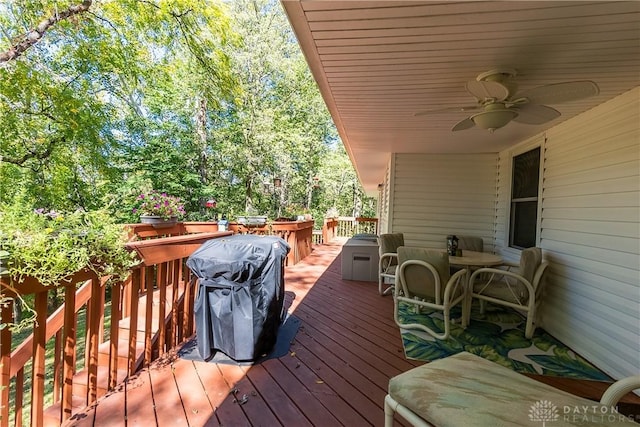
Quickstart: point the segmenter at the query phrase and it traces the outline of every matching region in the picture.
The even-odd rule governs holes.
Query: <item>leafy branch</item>
[[[30,31],[17,38],[13,45],[6,52],[0,52],[0,64],[16,59],[31,47],[37,43],[50,28],[59,22],[70,17],[86,12],[92,4],[92,0],[84,0],[81,4],[69,6],[67,9],[56,13],[43,20],[34,28]]]
[[[64,143],[66,139],[63,135],[61,137],[49,140],[45,146],[44,150],[40,151],[32,150],[27,148],[28,153],[26,153],[21,157],[11,157],[6,155],[2,156],[2,161],[20,166],[24,165],[28,160],[32,159],[43,160],[48,158],[52,153],[55,146]]]

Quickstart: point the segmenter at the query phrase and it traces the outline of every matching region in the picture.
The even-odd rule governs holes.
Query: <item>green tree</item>
[[[22,188],[35,206],[61,209],[109,207],[121,222],[138,221],[130,208],[139,192],[155,189],[183,198],[189,219],[206,219],[212,215],[203,206],[208,198],[218,199],[218,214],[260,213],[275,217],[311,211],[317,219],[333,206],[343,214],[358,214],[369,206],[345,154],[328,113],[277,0],[239,0],[231,2],[177,0],[97,2],[74,0],[22,0],[0,5],[0,186],[0,202],[10,202]],[[273,186],[274,177],[281,179],[282,187]]]
[[[193,99],[209,99],[213,105],[233,92],[234,85],[226,57],[221,47],[232,38],[224,8],[218,2],[164,1],[155,2],[124,0],[104,3],[47,1],[38,2],[22,1],[0,8],[4,37],[0,46],[0,148],[3,188],[0,197],[4,200],[14,198],[16,188],[28,187],[35,205],[62,207],[80,206],[90,208],[103,204],[104,196],[121,190],[131,174],[140,174],[138,166],[130,161],[133,153],[144,155],[166,143],[170,148],[169,158],[174,159],[187,150],[184,141],[193,141],[193,119],[196,111]],[[174,164],[173,173],[191,162],[182,157]],[[148,176],[157,182],[159,173],[166,174],[166,169],[158,171],[152,169]],[[171,183],[182,182],[183,175],[167,175]],[[16,179],[20,186],[10,185]]]

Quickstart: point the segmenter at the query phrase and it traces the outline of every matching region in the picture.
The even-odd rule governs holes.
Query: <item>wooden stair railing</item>
[[[76,272],[65,285],[65,303],[47,318],[47,295],[51,288],[42,286],[36,280],[28,279],[13,288],[22,295],[34,294],[37,320],[32,334],[11,352],[11,332],[9,328],[0,329],[0,370],[2,382],[0,389],[0,427],[24,425],[28,421],[32,426],[60,425],[86,406],[91,404],[126,378],[179,344],[193,334],[194,281],[184,265],[186,258],[206,240],[232,234],[228,232],[206,232],[132,242],[126,245],[137,252],[142,262],[124,283],[107,285],[90,271]],[[10,303],[1,308],[2,324],[13,322],[13,307]],[[84,310],[86,314],[86,335],[78,338],[78,315]],[[53,362],[47,367],[45,354],[47,343],[53,339]],[[45,381],[52,383],[51,404],[45,402]],[[111,306],[109,329],[105,327],[105,306],[109,302]],[[12,291],[3,281],[2,291],[6,296]],[[31,387],[25,387],[25,380],[30,379]],[[84,360],[83,366],[77,366],[80,357]],[[109,285],[110,298],[105,297]],[[31,374],[26,370],[31,363]],[[85,346],[79,345],[84,337]],[[30,406],[23,405],[30,400]]]

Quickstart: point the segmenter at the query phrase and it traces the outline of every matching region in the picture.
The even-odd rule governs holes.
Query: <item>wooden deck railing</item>
[[[171,236],[191,234],[207,232],[213,232],[218,231],[218,226],[216,222],[177,222],[174,226],[166,228],[155,228],[149,224],[127,224],[126,226],[130,232],[131,239],[140,240]]]
[[[3,294],[9,296],[12,292],[34,296],[36,316],[32,334],[12,351],[12,332],[6,327],[0,330],[0,362],[1,366],[0,401],[0,426],[31,424],[35,426],[58,424],[67,419],[77,410],[93,402],[126,378],[193,334],[193,321],[194,281],[184,263],[190,254],[207,240],[231,234],[230,232],[202,232],[131,242],[126,245],[137,253],[142,261],[125,282],[109,285],[89,271],[77,272],[59,286],[64,287],[65,303],[47,318],[48,295],[54,288],[40,285],[36,280],[28,279],[10,288],[6,277],[0,280]],[[13,302],[2,305],[0,323],[13,323]],[[86,333],[80,335],[79,314],[85,310]],[[52,388],[51,392],[45,392],[46,387]],[[104,307],[110,307],[108,314]]]
[[[313,220],[307,221],[278,221],[270,222],[260,227],[250,227],[234,222],[229,223],[229,230],[235,233],[248,233],[262,235],[275,235],[281,237],[290,245],[291,249],[287,257],[286,265],[294,265],[311,253],[312,246]],[[195,233],[217,231],[218,229],[217,223],[213,222],[184,222],[168,228],[156,229],[149,225],[145,224],[134,224],[130,225],[132,239],[149,239]]]
[[[336,234],[337,237],[351,237],[357,234],[377,234],[378,218],[358,217],[338,217],[338,222]]]
[[[370,234],[377,234],[378,218],[356,217],[332,217],[324,219],[322,230],[314,230],[313,244],[320,244],[329,242],[336,237],[351,237],[357,234],[365,233]]]
[[[244,229],[237,224],[231,226],[231,231],[219,232],[215,223],[179,223],[170,228],[158,229],[142,224],[129,224],[131,241],[126,246],[137,253],[141,261],[125,282],[108,285],[89,270],[76,272],[58,286],[64,288],[64,303],[51,315],[47,316],[48,296],[56,288],[43,286],[34,279],[28,279],[10,288],[7,277],[0,277],[0,288],[4,296],[34,295],[36,318],[32,334],[12,350],[12,331],[5,326],[0,331],[0,427],[31,425],[36,426],[60,424],[78,410],[90,404],[125,379],[193,334],[193,310],[195,283],[184,263],[191,253],[207,240],[242,232],[278,235],[292,246],[287,261],[291,266],[312,252],[313,221],[272,222],[262,229]],[[326,243],[340,234],[341,219],[325,219],[322,236]],[[372,232],[371,224],[363,226],[363,222],[376,223],[376,219],[348,219],[350,232]],[[14,323],[13,303],[0,305],[0,325]]]
[[[334,218],[325,218],[324,221],[322,231],[322,243],[329,242],[334,239],[337,235],[338,222],[338,218],[332,217]]]
[[[312,248],[313,220],[308,220],[304,221],[277,221],[271,222],[259,227],[248,227],[244,225],[233,222],[229,224],[229,229],[236,233],[248,233],[262,235],[274,235],[282,238],[289,244],[291,249],[286,260],[286,265],[294,265],[311,253]]]

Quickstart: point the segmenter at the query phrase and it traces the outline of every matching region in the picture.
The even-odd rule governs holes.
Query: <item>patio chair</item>
[[[394,296],[394,319],[399,328],[423,330],[437,339],[448,339],[450,332],[450,314],[452,307],[464,301],[465,296],[464,277],[467,271],[461,270],[450,277],[448,254],[440,251],[402,246],[398,248],[398,261],[399,265]],[[443,331],[437,331],[422,323],[402,323],[399,314],[400,303],[412,304],[418,312],[422,307],[442,311],[443,315]]]
[[[544,276],[548,263],[542,260],[541,248],[533,247],[522,251],[519,265],[513,264],[505,264],[506,269],[496,268],[480,268],[473,272],[469,280],[471,291],[470,297],[471,301],[475,298],[480,300],[482,305],[485,301],[509,307],[526,314],[526,322],[525,337],[529,339],[533,336],[536,325],[536,318],[544,284]],[[472,304],[468,304],[469,311]],[[514,271],[516,267],[520,268]]]
[[[483,252],[483,239],[479,237],[473,236],[458,236],[458,248],[463,250],[468,250],[478,252]]]
[[[387,233],[378,236],[379,250],[379,265],[378,269],[379,277],[379,294],[384,295],[391,294],[394,288],[396,276],[396,272],[398,264],[397,259],[397,248],[404,245],[404,237],[403,233]],[[390,281],[390,286],[383,290],[386,278]]]

